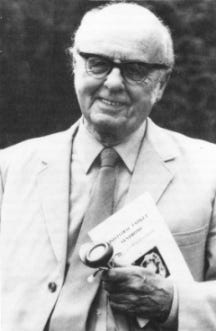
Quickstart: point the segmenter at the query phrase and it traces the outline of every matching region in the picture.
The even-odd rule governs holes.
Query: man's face
[[[86,59],[82,57],[78,52],[90,53],[106,57],[117,63],[127,61],[134,62],[138,61],[149,62],[154,62],[153,56],[155,51],[152,47],[148,33],[145,39],[140,40],[128,31],[123,34],[121,30],[114,33],[102,29],[96,34],[89,35],[85,40],[85,44],[81,42],[77,47],[78,51],[75,56],[74,74],[75,76],[75,88],[78,100],[87,128],[102,141],[109,137],[116,143],[121,141],[137,129],[145,120],[149,114],[155,101],[155,95],[160,89],[159,84],[159,71],[152,71],[144,82],[135,83],[127,82],[122,75],[120,69],[116,67],[105,77],[101,78],[97,78],[86,72]]]

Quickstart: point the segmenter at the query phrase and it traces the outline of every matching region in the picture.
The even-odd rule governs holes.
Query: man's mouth
[[[100,98],[100,101],[106,105],[108,105],[114,107],[118,107],[125,106],[126,103],[124,102],[117,101],[105,99],[106,98]]]

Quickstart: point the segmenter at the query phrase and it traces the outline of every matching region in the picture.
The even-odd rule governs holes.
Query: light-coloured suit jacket
[[[69,199],[70,169],[72,141],[77,128],[76,123],[72,128],[64,132],[28,141],[6,149],[0,152],[0,186],[2,191],[1,198],[2,274],[2,331],[42,331],[59,295],[63,283],[66,257],[67,235],[69,212]],[[177,285],[179,304],[179,312],[178,327],[179,331],[195,331],[216,330],[216,225],[215,204],[216,182],[216,147],[212,144],[188,138],[182,135],[158,127],[148,119],[146,136],[142,145],[132,178],[127,198],[127,203],[146,191],[151,194],[175,238],[186,260],[195,280],[189,284],[183,282]],[[50,291],[50,282],[55,282],[57,286],[57,291]]]

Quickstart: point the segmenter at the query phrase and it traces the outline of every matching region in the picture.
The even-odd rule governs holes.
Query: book
[[[88,234],[93,243],[106,242],[113,246],[113,255],[108,265],[118,265],[123,266],[134,265],[149,268],[154,272],[164,277],[170,277],[177,282],[189,282],[193,280],[192,275],[176,242],[165,221],[161,215],[152,197],[147,192],[142,195],[121,209],[91,230]],[[149,321],[145,319],[137,318],[139,324],[142,328]]]
[[[90,231],[89,236],[94,243],[103,242],[107,242],[113,246],[114,252],[111,263],[124,266],[132,264],[150,268],[165,277],[171,277],[176,280],[184,281],[193,279],[189,269],[179,248],[166,223],[160,213],[154,201],[149,193],[145,193],[105,220]]]

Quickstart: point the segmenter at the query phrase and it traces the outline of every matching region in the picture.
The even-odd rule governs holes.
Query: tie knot
[[[114,167],[116,163],[116,162],[119,158],[119,156],[115,149],[111,148],[104,148],[101,153],[100,156],[100,161],[101,167]]]

